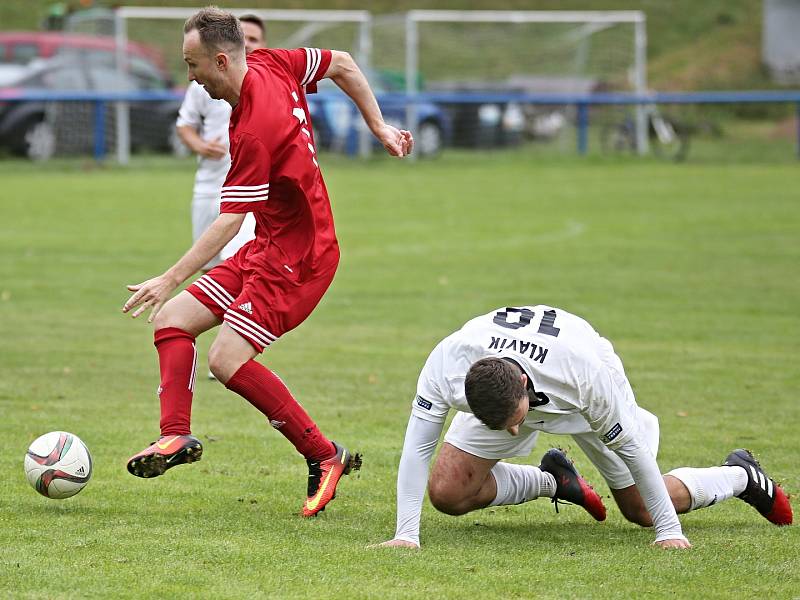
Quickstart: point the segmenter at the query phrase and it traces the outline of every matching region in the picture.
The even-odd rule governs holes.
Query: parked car
[[[359,148],[359,134],[367,128],[351,100],[328,78],[319,82],[319,92],[308,96],[309,111],[314,129],[317,146],[321,148],[353,154],[357,153]],[[428,102],[417,103],[417,127],[413,133],[415,140],[415,152],[423,156],[432,156],[438,154],[449,141],[451,134],[451,125],[449,116],[438,105]],[[389,78],[379,73],[369,72],[369,77],[371,86],[376,95],[382,113],[386,122],[398,128],[407,129],[407,104],[402,97],[402,91],[392,84]]]
[[[441,103],[442,109],[447,111],[453,124],[452,145],[457,147],[478,148],[487,148],[516,145],[522,142],[525,128],[525,116],[522,106],[510,97],[506,100],[486,101],[479,99],[484,95],[518,91],[505,84],[480,80],[454,80],[428,82],[428,90],[451,95],[463,95],[463,101]]]
[[[69,59],[59,57],[46,60],[36,60],[26,65],[0,65],[0,147],[33,159],[46,159],[57,153],[90,153],[94,146],[94,106],[92,102],[73,101],[7,100],[24,92],[117,92],[154,90],[170,92],[170,81],[153,77],[151,71],[143,76],[136,72],[121,73],[101,61]],[[176,135],[174,125],[180,105],[180,95],[176,93],[172,99],[130,103],[131,145],[133,149],[167,150],[179,153],[184,149]],[[115,131],[115,110],[106,110],[105,117],[106,146],[109,146]]]
[[[85,62],[90,61],[99,65],[112,66],[116,65],[116,41],[114,37],[47,31],[18,31],[16,32],[0,32],[0,63],[11,63],[24,65],[36,59],[51,58],[58,56],[64,56]],[[152,77],[157,80],[167,82],[170,88],[173,84],[162,55],[158,50],[145,45],[128,41],[125,50],[125,55],[129,62],[130,70],[140,77]]]

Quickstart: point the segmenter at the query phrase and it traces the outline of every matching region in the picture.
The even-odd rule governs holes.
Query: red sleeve
[[[263,144],[255,137],[245,132],[231,143],[232,163],[221,191],[220,213],[244,213],[256,211],[263,207],[269,197],[269,177],[271,165],[271,161],[269,153]]]
[[[315,93],[317,90],[316,82],[323,78],[327,72],[331,62],[332,54],[330,50],[313,48],[301,48],[297,49],[289,50],[284,51],[291,70],[301,85],[306,87],[306,93]]]

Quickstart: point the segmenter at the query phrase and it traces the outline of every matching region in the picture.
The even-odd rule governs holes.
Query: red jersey
[[[316,83],[327,72],[331,59],[331,51],[305,48],[292,50],[278,49],[260,49],[247,56],[248,70],[243,81],[239,101],[232,111],[229,132],[232,163],[221,193],[220,213],[253,213],[256,221],[255,238],[247,251],[243,267],[247,269],[271,271],[299,284],[337,266],[339,254],[328,193],[318,166],[305,92],[316,92]]]

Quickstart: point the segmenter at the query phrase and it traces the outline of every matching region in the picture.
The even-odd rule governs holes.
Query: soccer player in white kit
[[[380,545],[419,547],[420,515],[427,480],[430,501],[440,511],[457,516],[486,506],[518,504],[543,496],[580,504],[598,521],[606,518],[601,499],[581,478],[560,449],[547,451],[539,467],[501,462],[504,458],[529,455],[540,432],[570,435],[604,477],[620,510],[629,521],[655,529],[655,544],[667,548],[690,548],[677,515],[737,496],[753,506],[766,518],[777,525],[791,525],[793,512],[784,491],[768,476],[748,450],[734,450],[720,467],[674,469],[662,477],[656,461],[659,436],[658,418],[638,406],[621,362],[609,341],[599,335],[586,321],[561,309],[541,305],[501,308],[473,319],[438,344],[430,355],[420,375],[400,461],[397,485],[397,526],[394,538]],[[428,481],[429,465],[450,408],[457,411]]]
[[[228,130],[232,108],[225,100],[212,99],[202,86],[192,81],[187,89],[176,123],[177,134],[183,142],[198,158],[198,167],[196,172],[191,209],[193,241],[197,240],[219,215],[221,190],[231,164],[229,149]],[[248,213],[239,231],[234,238],[225,245],[218,255],[211,259],[203,268],[204,273],[231,256],[248,241],[254,238],[255,220],[252,213]],[[245,37],[245,53],[249,54],[257,49],[265,47],[263,22],[256,15],[243,15],[239,17]]]

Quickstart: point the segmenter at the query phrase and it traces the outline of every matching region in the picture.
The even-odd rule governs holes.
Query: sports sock
[[[167,327],[154,332],[154,344],[158,352],[161,380],[158,392],[161,408],[160,430],[162,436],[171,435],[185,435],[190,433],[191,408],[196,371],[196,363],[197,355],[194,336],[179,328]]]
[[[736,466],[719,466],[721,467],[698,468],[681,467],[666,473],[680,480],[688,488],[691,498],[691,510],[710,506],[728,499],[743,492],[747,484],[747,475],[743,468]]]
[[[490,471],[496,482],[497,494],[490,506],[519,504],[542,496],[554,497],[556,489],[556,481],[552,474],[544,472],[536,466],[512,464],[498,461]]]
[[[267,417],[271,425],[286,437],[306,459],[323,460],[331,457],[336,451],[333,445],[319,430],[314,422],[292,395],[281,379],[270,370],[254,360],[250,360],[239,368],[227,383],[226,387],[243,397]]]

